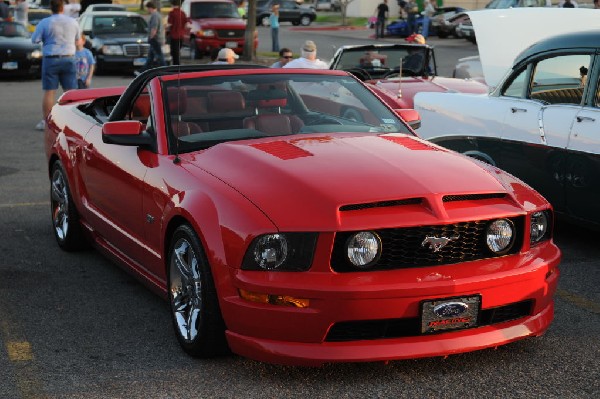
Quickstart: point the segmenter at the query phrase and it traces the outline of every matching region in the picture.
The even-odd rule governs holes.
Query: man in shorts
[[[63,14],[64,7],[63,0],[50,0],[50,7],[53,15],[42,20],[36,27],[31,39],[33,43],[42,42],[42,86],[44,91],[43,100],[43,118],[36,128],[43,131],[45,127],[45,121],[55,101],[55,96],[59,83],[64,91],[77,88],[75,54],[77,41],[80,35],[79,27],[76,20]]]

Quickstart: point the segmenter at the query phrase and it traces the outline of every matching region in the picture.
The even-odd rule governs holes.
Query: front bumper
[[[244,46],[244,38],[233,38],[229,40],[219,38],[215,38],[195,37],[195,43],[197,50],[203,53],[208,54],[214,49],[227,48],[231,48],[235,53],[239,55],[243,54]],[[257,49],[258,45],[258,40],[254,40],[254,49]]]
[[[228,329],[226,333],[230,347],[237,354],[265,362],[294,365],[316,366],[331,362],[355,362],[382,361],[447,355],[498,346],[528,337],[542,335],[552,322],[554,309],[552,296],[556,289],[559,272],[560,252],[554,244],[546,243],[525,253],[505,257],[445,266],[379,272],[341,273],[273,273],[232,270],[232,280],[235,288],[256,292],[310,299],[310,308],[296,308],[248,302],[235,295],[228,295],[221,303],[223,315]],[[481,295],[481,311],[528,301],[532,304],[529,312],[516,319],[489,325],[453,331],[378,339],[359,339],[334,342],[326,339],[334,324],[347,322],[413,319],[420,317],[421,301],[472,295]]]

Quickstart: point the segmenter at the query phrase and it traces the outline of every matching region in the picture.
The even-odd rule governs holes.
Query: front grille
[[[368,269],[369,271],[388,270],[439,265],[452,264],[507,255],[517,253],[523,245],[524,217],[508,218],[514,223],[516,237],[513,245],[508,252],[499,255],[490,251],[486,243],[486,229],[492,220],[463,222],[449,225],[438,225],[374,230],[381,240],[382,250],[381,257],[374,266]],[[347,258],[346,242],[354,232],[341,232],[336,234],[331,260],[331,268],[337,272],[352,272],[361,271],[351,265]],[[427,245],[422,245],[427,237],[444,237],[452,239],[447,245],[435,252]]]
[[[335,323],[330,329],[325,340],[327,342],[338,342],[362,340],[369,340],[420,336],[421,322],[419,318],[406,318],[404,319],[393,319],[361,321],[354,321]],[[532,299],[495,308],[488,309],[480,311],[478,327],[492,325],[525,317],[531,314],[533,302]],[[452,330],[439,332],[442,333],[451,332]]]
[[[245,34],[245,30],[241,29],[219,29],[221,30],[216,30],[217,34],[218,37],[222,39],[236,39],[243,38]]]
[[[126,56],[137,57],[146,56],[148,55],[149,45],[147,44],[125,44],[127,45],[123,45],[123,49],[124,53]]]

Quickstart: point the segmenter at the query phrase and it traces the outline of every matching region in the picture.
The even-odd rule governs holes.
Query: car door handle
[[[576,120],[577,120],[578,123],[586,121],[591,122],[595,122],[595,119],[590,117],[585,117],[577,116]]]
[[[527,109],[512,107],[511,106],[511,111],[512,113],[523,112],[527,112]]]

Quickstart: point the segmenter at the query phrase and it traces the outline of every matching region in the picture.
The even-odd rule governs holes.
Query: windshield
[[[408,45],[402,47],[380,48],[364,49],[366,48],[348,49],[344,49],[341,53],[339,59],[336,60],[335,69],[340,70],[347,70],[352,72],[357,69],[362,69],[366,71],[371,79],[381,78],[394,72],[398,75],[402,62],[402,76],[416,76],[429,75],[434,73],[432,65],[426,65],[428,48],[426,47]]]
[[[352,76],[335,76],[308,74],[256,74],[252,75],[211,77],[168,81],[164,85],[166,95],[165,106],[171,146],[176,145],[180,153],[203,149],[222,142],[257,138],[318,133],[411,133],[405,124],[370,91]]]
[[[0,36],[9,37],[29,37],[27,32],[25,28],[22,24],[13,22],[8,22],[0,21]]]
[[[96,16],[93,20],[93,27],[92,27],[94,34],[143,34],[147,33],[147,23],[142,17],[122,16]]]
[[[235,4],[227,2],[195,2],[191,4],[191,18],[199,19],[202,18],[240,18],[236,8]]]

